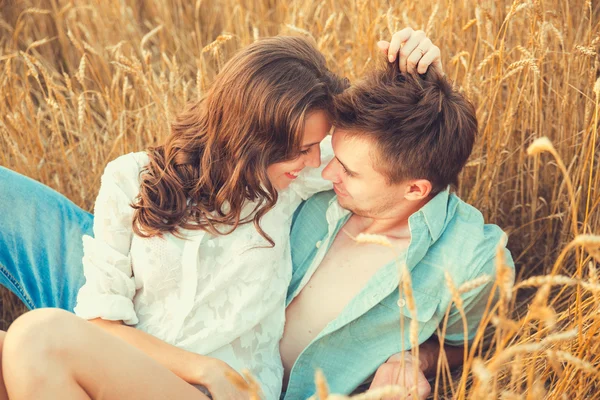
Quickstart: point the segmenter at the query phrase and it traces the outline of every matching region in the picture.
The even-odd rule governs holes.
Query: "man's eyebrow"
[[[316,142],[308,144],[307,144],[300,146],[304,148],[305,147],[310,147],[317,144],[320,144],[320,142]]]
[[[342,165],[347,172],[354,175],[358,175],[359,174],[351,170],[336,156],[337,161]]]

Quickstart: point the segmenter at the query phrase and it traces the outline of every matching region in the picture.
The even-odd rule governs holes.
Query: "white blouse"
[[[101,179],[101,185],[94,209],[94,237],[83,236],[84,255],[83,263],[86,282],[78,294],[75,313],[85,319],[121,320],[168,343],[189,351],[223,360],[236,370],[248,369],[260,382],[266,399],[278,399],[281,390],[283,371],[279,350],[285,319],[285,299],[292,271],[289,237],[293,213],[302,200],[319,191],[331,189],[331,184],[320,177],[321,170],[332,157],[330,135],[321,144],[322,168],[304,170],[288,189],[280,191],[277,205],[262,218],[261,227],[276,243],[272,249],[251,223],[241,225],[230,235],[216,236],[203,231],[181,230],[188,240],[180,239],[169,233],[162,237],[143,238],[133,233],[132,226],[133,209],[129,206],[139,193],[141,171],[149,162],[146,152],[131,153],[121,156],[108,164]],[[249,203],[244,206],[242,218],[252,212],[255,204]]]

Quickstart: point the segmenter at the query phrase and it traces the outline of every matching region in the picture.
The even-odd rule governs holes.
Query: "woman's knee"
[[[68,349],[68,341],[66,333],[77,334],[73,330],[77,328],[78,317],[66,311],[59,309],[37,309],[26,313],[16,319],[7,331],[3,346],[3,363],[17,364],[40,364],[41,360],[46,360],[63,357]]]
[[[68,362],[71,349],[69,334],[77,334],[78,322],[85,322],[72,314],[60,309],[37,309],[26,313],[13,322],[7,331],[3,346],[2,365],[6,387],[10,389],[11,396],[22,398],[35,398],[39,392],[50,385],[63,384],[60,382],[68,382],[72,369]]]

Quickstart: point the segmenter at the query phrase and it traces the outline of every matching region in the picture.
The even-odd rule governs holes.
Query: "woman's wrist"
[[[208,380],[209,372],[213,367],[213,362],[215,359],[201,355],[196,353],[188,352],[185,358],[181,364],[181,370],[174,372],[187,382],[191,384],[202,385],[206,386]]]

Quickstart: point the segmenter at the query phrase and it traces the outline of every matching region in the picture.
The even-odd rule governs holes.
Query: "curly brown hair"
[[[244,48],[227,62],[204,97],[188,106],[176,119],[164,144],[148,148],[149,163],[142,172],[140,192],[134,203],[133,231],[143,237],[162,236],[166,231],[180,237],[180,229],[203,230],[216,235],[230,234],[240,224],[253,222],[259,233],[273,245],[274,241],[261,229],[260,220],[278,201],[277,191],[267,177],[267,167],[271,164],[296,158],[300,153],[305,120],[310,112],[322,109],[331,115],[333,96],[343,91],[348,84],[327,69],[324,57],[306,37],[273,37],[260,40]],[[247,216],[242,216],[242,207],[248,202],[255,202],[256,208]]]

